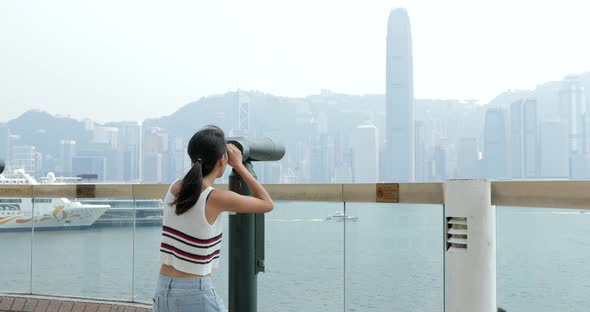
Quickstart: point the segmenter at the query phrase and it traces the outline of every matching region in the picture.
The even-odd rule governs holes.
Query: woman
[[[212,270],[218,266],[222,237],[222,226],[219,215],[225,211],[242,213],[264,213],[273,210],[272,198],[247,170],[243,164],[241,151],[234,145],[226,144],[223,130],[214,126],[209,126],[195,133],[188,144],[188,153],[193,165],[184,178],[173,183],[166,195],[163,219],[162,241],[160,248],[161,269],[153,306],[153,312],[178,311],[226,311],[223,302],[214,291],[210,277]],[[227,164],[234,168],[242,177],[252,192],[253,197],[245,196],[226,190],[217,190],[213,188],[215,180],[223,175]]]

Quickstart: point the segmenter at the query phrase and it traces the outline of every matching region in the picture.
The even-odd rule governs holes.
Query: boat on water
[[[81,199],[80,201],[84,204],[97,205],[107,204],[111,207],[106,213],[97,220],[96,225],[104,226],[127,225],[134,222],[138,225],[154,225],[161,226],[163,218],[163,210],[164,204],[162,199],[137,200],[129,199]]]
[[[327,221],[344,222],[344,221],[349,222],[356,222],[360,219],[359,218],[355,216],[346,215],[345,216],[343,212],[337,211],[334,214],[327,217],[323,220]]]
[[[56,229],[79,228],[90,227],[111,208],[108,204],[87,204],[65,198],[0,198],[0,230],[7,230],[30,229],[32,226],[36,229]],[[39,184],[34,178],[21,169],[17,169],[13,174],[0,174],[0,185],[34,185]]]
[[[135,222],[138,225],[161,225],[163,218],[163,210],[164,204],[162,199],[106,199],[95,198],[91,199],[79,199],[79,203],[91,205],[108,205],[110,208],[95,223],[96,226],[105,226],[128,225]],[[82,182],[82,178],[78,177],[59,177],[50,172],[46,177],[41,178],[41,184],[74,184]]]

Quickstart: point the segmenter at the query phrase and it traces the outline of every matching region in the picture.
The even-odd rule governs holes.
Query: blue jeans
[[[157,288],[153,305],[153,312],[213,312],[226,311],[222,300],[217,295],[213,287],[210,277],[196,278],[174,278],[160,275],[157,284]]]

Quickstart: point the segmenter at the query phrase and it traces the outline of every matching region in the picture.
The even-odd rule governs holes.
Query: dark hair
[[[207,126],[193,135],[188,144],[188,154],[191,160],[192,166],[183,179],[181,188],[174,202],[176,215],[180,215],[186,212],[195,205],[199,198],[202,190],[202,181],[203,177],[209,175],[213,170],[219,158],[223,156],[226,152],[225,136],[223,130],[216,126]]]

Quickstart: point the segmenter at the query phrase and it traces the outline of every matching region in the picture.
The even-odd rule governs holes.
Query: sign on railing
[[[376,202],[381,203],[399,203],[399,184],[393,183],[380,183],[376,185]]]

